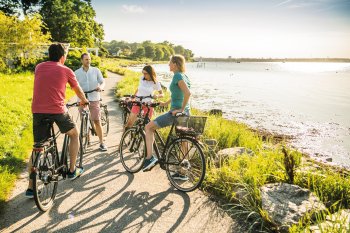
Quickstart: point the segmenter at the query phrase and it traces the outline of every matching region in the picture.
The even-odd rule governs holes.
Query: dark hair
[[[143,71],[146,71],[150,76],[153,82],[156,83],[157,79],[156,77],[156,73],[153,67],[149,65],[146,65],[143,69]]]
[[[58,43],[56,44],[54,44],[50,45],[49,50],[48,48],[49,54],[49,60],[51,61],[58,62],[61,58],[61,57],[65,55],[65,50],[62,44]]]
[[[81,61],[85,55],[89,55],[89,53],[83,53],[81,56]]]

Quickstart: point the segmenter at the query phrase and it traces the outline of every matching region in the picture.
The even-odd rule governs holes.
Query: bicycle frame
[[[172,137],[171,136],[175,127],[175,119],[174,121],[169,132],[166,140],[165,143],[160,134],[156,129],[155,132],[155,137],[159,140],[161,145],[164,148],[161,152],[155,139],[153,146],[155,153],[158,158],[161,165],[177,165],[180,163],[171,163],[165,162],[165,160],[166,152],[170,143],[172,139]],[[144,131],[144,128],[147,123],[150,122],[149,115],[150,109],[150,105],[146,104],[145,106],[147,107],[147,111],[146,115],[142,118],[142,107],[143,103],[141,103],[140,109],[138,114],[138,118],[139,118],[136,122],[136,124],[138,128],[138,133],[140,130]],[[176,138],[189,138],[186,136],[176,136]],[[133,148],[133,143],[136,141],[133,141],[131,148]],[[194,139],[194,140],[198,141],[195,139]]]

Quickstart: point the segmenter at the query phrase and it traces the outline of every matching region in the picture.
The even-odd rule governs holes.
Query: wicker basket
[[[176,133],[185,134],[195,135],[199,135],[203,134],[204,131],[207,118],[208,117],[202,116],[181,116],[176,119]]]

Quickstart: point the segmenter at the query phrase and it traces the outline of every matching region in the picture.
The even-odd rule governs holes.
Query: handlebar
[[[85,94],[91,93],[97,91],[97,89],[92,89],[94,90],[85,91],[87,92],[84,91]],[[100,91],[105,91],[103,89]]]

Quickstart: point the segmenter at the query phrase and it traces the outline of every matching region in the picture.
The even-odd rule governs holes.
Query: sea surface
[[[322,160],[327,160],[339,165],[350,167],[350,63],[291,62],[243,62],[239,63],[227,62],[207,62],[203,63],[188,63],[186,72],[192,83],[191,90],[192,94],[191,106],[202,110],[221,109],[224,117],[245,123],[254,128],[268,131],[274,133],[291,136],[290,145],[309,155]],[[154,65],[162,85],[169,86],[172,77],[167,64]],[[138,71],[143,67],[133,68]]]

